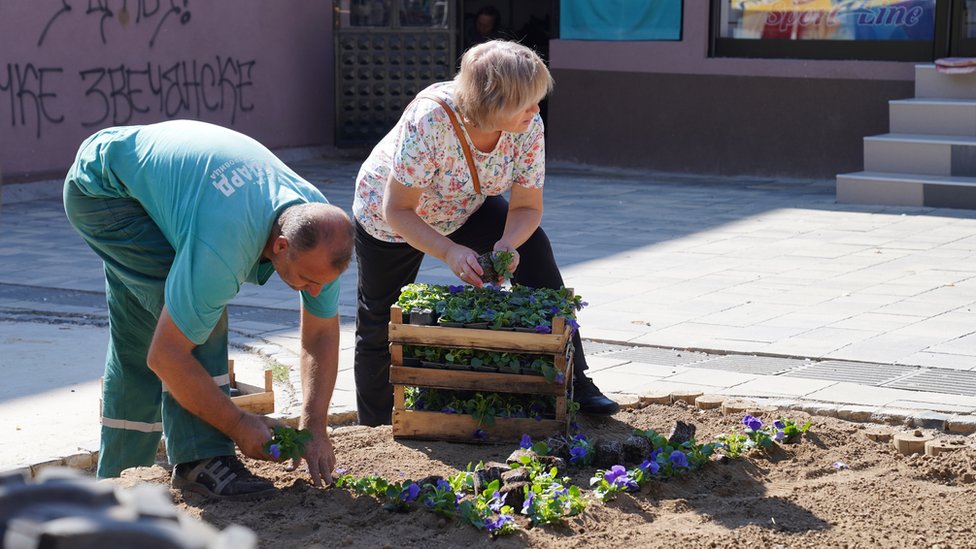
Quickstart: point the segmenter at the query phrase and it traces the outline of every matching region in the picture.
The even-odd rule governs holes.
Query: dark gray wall
[[[903,81],[679,74],[553,69],[557,87],[550,99],[547,139],[549,159],[680,172],[732,175],[759,175],[813,178],[833,178],[837,173],[862,170],[862,137],[888,131],[888,100],[913,96],[913,82]]]

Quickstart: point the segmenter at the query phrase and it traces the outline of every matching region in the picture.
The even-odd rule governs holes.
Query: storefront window
[[[966,38],[976,38],[976,1],[972,0],[965,0],[963,22],[964,28],[963,32]]]
[[[344,28],[367,27],[413,27],[448,28],[449,0],[336,0],[339,27]]]
[[[950,21],[959,21],[964,0],[712,0],[712,56],[827,59],[864,59],[910,61],[930,61],[947,53]],[[966,6],[976,7],[976,2],[965,1]]]
[[[682,0],[657,0],[650,2],[643,0],[561,0],[560,5],[560,38],[568,40],[681,40]]]
[[[934,39],[936,0],[724,0],[722,6],[722,37],[744,39],[833,40],[881,40],[890,41],[913,40],[930,40]]]

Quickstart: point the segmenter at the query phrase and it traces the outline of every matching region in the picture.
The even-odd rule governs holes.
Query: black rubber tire
[[[232,549],[257,547],[257,538],[253,531],[233,524],[221,531],[211,525],[183,514],[174,506],[167,489],[162,486],[145,484],[126,489],[99,482],[71,468],[50,468],[42,471],[34,481],[28,481],[22,473],[0,474],[0,546],[6,549],[82,549],[125,548],[154,549]]]

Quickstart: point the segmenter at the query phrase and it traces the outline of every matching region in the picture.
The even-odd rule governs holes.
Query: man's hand
[[[238,446],[244,455],[253,459],[270,460],[274,459],[264,450],[265,445],[273,436],[273,427],[280,424],[278,420],[259,415],[241,411],[241,416],[236,426],[232,428],[228,434]]]
[[[317,487],[330,485],[333,480],[333,473],[336,463],[336,459],[332,443],[326,429],[322,429],[313,434],[312,441],[306,444],[304,456],[313,485]],[[301,463],[297,458],[289,469],[294,470]]]

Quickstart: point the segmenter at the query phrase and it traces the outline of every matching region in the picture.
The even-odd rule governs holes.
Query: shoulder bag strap
[[[460,123],[454,111],[446,101],[434,96],[424,94],[417,96],[417,100],[422,98],[432,100],[440,104],[447,114],[449,118],[460,143],[468,165],[472,180],[475,192],[480,195],[481,191],[480,182],[477,170],[470,147],[463,131]]]

